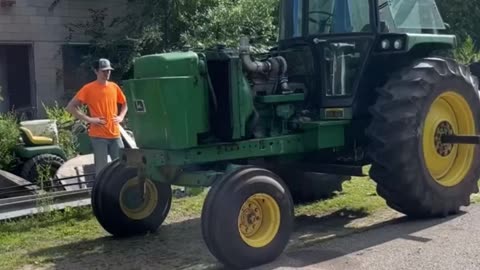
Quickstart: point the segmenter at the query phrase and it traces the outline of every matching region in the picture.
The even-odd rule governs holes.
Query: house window
[[[95,80],[95,75],[91,69],[84,64],[84,58],[88,55],[89,51],[89,46],[81,44],[79,45],[75,44],[75,45],[68,44],[63,46],[62,50],[63,56],[63,80],[64,84],[65,98],[68,100],[75,95],[75,94],[82,86],[88,82]]]

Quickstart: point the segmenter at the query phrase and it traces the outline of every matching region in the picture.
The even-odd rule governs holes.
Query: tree
[[[480,16],[480,0],[471,0],[467,1],[463,0],[436,0],[437,4],[440,11],[445,22],[449,24],[449,32],[457,35],[461,41],[465,40],[467,36],[471,36],[474,41],[480,41],[480,22],[477,20]]]
[[[183,43],[189,44],[195,47],[211,47],[217,44],[224,44],[229,47],[234,47],[238,46],[239,36],[246,35],[252,37],[255,41],[258,49],[264,49],[274,44],[277,40],[278,27],[275,23],[275,19],[277,11],[278,0],[264,0],[260,1],[254,0],[241,0],[237,1],[227,0],[219,0],[217,4],[206,11],[198,14],[194,17],[194,21],[203,22],[200,24],[195,24],[195,27],[188,28],[182,35]]]
[[[237,46],[241,35],[253,36],[259,49],[273,44],[276,40],[278,30],[275,21],[279,0],[264,0],[260,1],[252,0],[130,0],[128,13],[109,22],[106,21],[106,9],[98,10],[90,10],[91,16],[88,21],[78,24],[69,24],[70,34],[69,38],[78,33],[84,34],[90,38],[91,50],[85,62],[88,66],[92,60],[100,56],[109,58],[118,68],[115,74],[121,74],[124,78],[130,76],[131,67],[134,59],[141,55],[179,50],[185,46],[197,47],[210,47],[220,43],[230,46]]]

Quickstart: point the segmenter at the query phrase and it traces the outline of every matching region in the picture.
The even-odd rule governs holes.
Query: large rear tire
[[[106,231],[115,236],[123,237],[151,232],[155,232],[166,218],[170,209],[172,197],[172,191],[170,185],[152,181],[147,178],[142,186],[137,174],[137,169],[125,166],[117,160],[106,166],[99,174],[92,191],[92,206],[94,214],[101,225]]]
[[[370,176],[378,183],[377,190],[391,208],[413,217],[423,217],[444,216],[457,213],[461,206],[470,205],[470,195],[478,191],[477,181],[480,177],[480,155],[478,146],[462,144],[443,144],[440,139],[443,134],[472,135],[479,134],[480,112],[480,102],[475,78],[471,74],[467,67],[457,64],[453,60],[437,58],[426,58],[416,62],[393,77],[379,92],[378,100],[371,110],[373,117],[372,122],[367,131],[372,143],[369,148],[368,154],[372,161]]]
[[[268,170],[252,167],[245,167],[234,171],[217,181],[207,195],[202,212],[202,234],[208,248],[216,258],[230,269],[242,269],[249,268],[270,262],[277,258],[283,251],[287,244],[293,228],[293,222],[294,216],[292,199],[287,187],[280,178]]]

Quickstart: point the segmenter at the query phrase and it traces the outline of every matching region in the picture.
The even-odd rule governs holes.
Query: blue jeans
[[[112,161],[119,158],[119,149],[125,147],[121,138],[111,139],[99,138],[91,137],[91,142],[93,150],[95,167],[95,175],[98,176],[98,174],[108,163],[108,156],[109,154]]]

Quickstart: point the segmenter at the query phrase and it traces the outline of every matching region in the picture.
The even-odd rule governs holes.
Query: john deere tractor
[[[286,246],[293,228],[294,212],[293,196],[306,185],[315,192],[317,180],[364,175],[362,168],[371,163],[369,174],[377,184],[378,192],[391,207],[409,216],[418,218],[439,217],[457,213],[460,207],[468,204],[472,193],[478,192],[477,181],[480,177],[479,129],[480,125],[480,102],[477,80],[466,67],[444,56],[455,46],[456,37],[445,33],[445,25],[433,0],[281,0],[279,43],[264,57],[253,57],[250,53],[249,39],[241,36],[238,48],[217,47],[201,51],[183,51],[142,56],[134,62],[134,78],[125,82],[129,105],[129,123],[135,135],[138,149],[124,149],[120,159],[113,162],[100,173],[92,193],[92,206],[99,223],[113,236],[125,236],[155,231],[166,218],[171,206],[171,185],[211,187],[204,203],[201,226],[204,239],[211,253],[228,268],[246,268],[270,262],[279,256]]]

